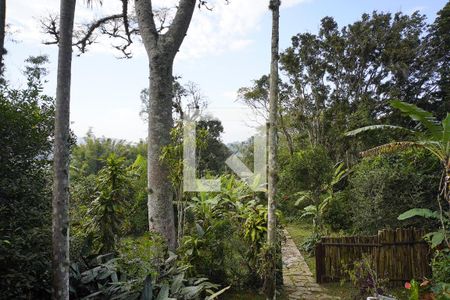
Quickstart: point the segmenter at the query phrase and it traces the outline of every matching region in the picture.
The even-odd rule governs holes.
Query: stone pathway
[[[284,288],[289,300],[332,300],[330,299],[337,300],[341,298],[335,297],[326,294],[326,290],[316,283],[314,278],[302,255],[287,231],[285,231],[286,240],[282,247],[283,275]]]

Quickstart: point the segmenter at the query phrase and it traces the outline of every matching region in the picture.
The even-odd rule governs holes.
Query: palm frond
[[[392,107],[396,108],[400,110],[407,115],[412,119],[419,122],[424,126],[425,126],[433,138],[440,140],[442,137],[442,128],[439,123],[437,119],[431,113],[420,108],[413,104],[403,102],[401,101],[395,100],[390,102]]]
[[[295,206],[298,206],[303,203],[311,200],[312,195],[311,192],[307,191],[302,191],[295,194],[296,195],[300,197],[295,201]]]
[[[368,157],[375,156],[383,154],[396,152],[401,151],[412,148],[425,148],[424,144],[420,142],[406,141],[402,141],[398,142],[394,142],[375,147],[365,151],[359,153],[363,157]]]
[[[420,148],[425,149],[429,151],[441,161],[445,160],[446,155],[445,153],[445,149],[442,149],[441,143],[434,141],[402,141],[398,142],[393,142],[378,146],[368,150],[359,153],[363,157],[370,157],[374,156],[402,151],[413,148]]]
[[[339,182],[347,175],[348,171],[348,169],[343,167],[345,167],[345,164],[342,162],[338,164],[335,169],[333,178],[330,185],[331,185],[331,187],[335,185]]]
[[[435,141],[421,141],[420,143],[422,144],[424,148],[425,148],[438,158],[441,161],[445,161],[447,156],[448,150],[444,149],[445,145],[442,144],[442,143]]]
[[[363,132],[377,130],[399,130],[404,131],[415,134],[416,132],[407,128],[399,126],[389,125],[369,125],[371,126],[367,126],[356,129],[345,133],[345,136],[354,136]]]

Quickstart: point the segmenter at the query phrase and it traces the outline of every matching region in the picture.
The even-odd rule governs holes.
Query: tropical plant
[[[432,248],[439,246],[444,240],[446,235],[448,235],[450,231],[448,229],[450,226],[450,219],[445,215],[441,215],[439,211],[433,211],[429,209],[419,208],[414,208],[405,212],[398,216],[398,220],[405,220],[414,217],[420,217],[437,220],[438,221],[442,221],[445,229],[439,231],[435,231],[428,233],[423,237],[430,242]]]
[[[419,283],[415,280],[411,280],[411,282],[406,282],[405,284],[405,288],[409,290],[409,295],[408,300],[419,300]]]
[[[377,274],[374,268],[374,262],[372,258],[368,255],[364,255],[361,259],[356,261],[352,264],[351,268],[345,271],[349,277],[353,285],[358,288],[359,294],[353,299],[363,299],[369,296],[376,296],[378,300],[379,295],[386,295],[386,286],[389,281],[387,278],[381,278],[380,274]],[[388,299],[396,299],[394,298],[389,298],[385,297]]]
[[[186,277],[186,271],[187,267],[178,265],[177,255],[169,252],[166,259],[161,251],[154,252],[155,244],[152,248],[148,248],[144,251],[129,250],[127,255],[120,254],[117,258],[109,254],[97,257],[87,264],[71,264],[71,298],[78,299],[115,299],[119,300],[150,299],[170,300],[175,299],[198,299],[202,297],[206,300],[215,299],[230,287],[218,290],[220,286],[212,283],[205,277]],[[146,258],[151,260],[142,260],[143,252]]]
[[[295,152],[293,156],[289,159],[287,163],[280,168],[280,174],[279,187],[280,193],[286,198],[283,208],[287,215],[293,211],[299,212],[298,206],[301,205],[300,208],[311,205],[317,208],[321,202],[324,192],[326,192],[326,185],[331,182],[334,174],[333,164],[325,149],[320,146],[316,146],[301,151]],[[318,219],[314,222],[320,227],[321,220]],[[307,209],[313,213],[312,207]]]
[[[45,56],[27,58],[24,73],[26,80],[20,89],[15,89],[11,83],[0,83],[0,240],[0,299],[49,299],[51,291],[51,176],[51,154],[53,142],[54,124],[54,100],[43,93],[43,81],[47,72],[46,65],[49,59]]]
[[[386,130],[399,130],[404,131],[412,135],[415,139],[407,141],[397,141],[388,143],[365,151],[361,153],[363,157],[395,152],[411,148],[423,148],[439,160],[443,168],[443,172],[441,182],[439,189],[439,195],[443,197],[448,207],[450,204],[450,112],[441,123],[430,113],[412,104],[395,100],[391,102],[391,106],[398,109],[418,123],[414,130],[398,126],[388,125],[375,125],[363,127],[346,133],[347,136],[353,136],[364,132],[383,129]],[[445,222],[445,213],[448,219],[449,211],[447,207],[446,211],[442,206],[439,196],[437,199],[440,209],[439,216],[442,228],[438,236],[442,237],[441,243],[445,239],[448,248],[450,245],[447,236]]]
[[[96,243],[97,253],[105,254],[115,251],[124,215],[124,208],[130,192],[130,181],[124,163],[124,158],[118,157],[113,153],[106,159],[106,165],[99,173],[97,177],[97,185],[96,190],[97,196],[92,203],[87,213],[92,218],[87,225],[89,230],[94,235],[94,243]]]
[[[132,194],[130,206],[126,213],[126,217],[124,223],[124,228],[126,233],[135,235],[140,234],[144,234],[148,229],[148,224],[147,217],[148,219],[147,204],[147,180],[146,176],[147,172],[147,159],[139,153],[134,162],[128,168],[128,172],[131,182]]]
[[[344,163],[341,162],[335,166],[333,175],[328,182],[323,183],[320,191],[321,195],[316,199],[320,201],[315,201],[314,196],[314,191],[309,190],[296,193],[299,197],[295,204],[297,206],[303,203],[308,202],[313,202],[314,204],[304,207],[302,211],[301,218],[308,217],[312,217],[314,227],[316,232],[322,229],[323,221],[322,223],[323,216],[326,210],[330,204],[334,199],[334,187],[347,175],[348,171],[345,167]]]
[[[267,209],[264,199],[258,197],[260,193],[255,193],[242,181],[236,179],[233,175],[221,176],[221,191],[213,194],[202,192],[190,199],[186,208],[186,234],[180,247],[179,252],[184,262],[190,265],[189,274],[202,274],[214,281],[232,285],[236,289],[244,287],[259,288],[262,284],[262,279],[269,267],[267,259],[261,257],[268,254],[268,248],[263,246],[267,243]],[[279,254],[270,252],[270,256],[276,258]],[[281,216],[277,210],[277,217]]]
[[[319,243],[322,237],[321,233],[317,232],[313,232],[311,235],[305,238],[301,245],[301,248],[310,255],[313,256],[315,253],[316,244]]]
[[[429,155],[425,150],[411,149],[403,152],[372,157],[366,157],[353,167],[348,182],[348,189],[343,203],[348,203],[349,218],[352,223],[351,231],[360,234],[375,234],[379,229],[384,228],[411,227],[411,226],[420,227],[430,231],[439,228],[439,221],[428,219],[411,218],[407,220],[398,220],[398,216],[407,210],[418,207],[434,210],[439,210],[437,202],[429,200],[435,198],[441,172],[439,162]]]

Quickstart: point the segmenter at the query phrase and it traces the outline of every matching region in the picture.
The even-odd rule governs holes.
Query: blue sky
[[[236,101],[236,91],[241,87],[251,85],[251,81],[268,72],[270,61],[270,25],[271,19],[267,6],[268,0],[231,0],[228,6],[221,0],[210,0],[215,8],[212,12],[205,10],[196,11],[188,34],[175,62],[174,73],[182,76],[183,80],[197,83],[209,102],[209,113],[222,120],[225,128],[224,141],[231,142],[245,139],[253,134],[248,110]],[[127,60],[115,58],[119,54],[110,49],[110,40],[101,39],[88,53],[73,59],[71,120],[73,129],[78,136],[83,136],[91,126],[95,135],[135,141],[146,138],[146,126],[139,116],[140,106],[139,91],[148,85],[148,62],[141,43],[134,44],[134,58]],[[411,13],[417,9],[427,16],[429,23],[433,21],[437,12],[445,5],[446,0],[403,0],[399,1],[377,0],[284,0],[282,5],[280,27],[280,49],[288,48],[291,36],[303,32],[317,32],[322,17],[333,16],[341,27],[359,19],[362,13],[374,11]],[[13,0],[8,2],[7,23],[11,24],[12,32],[10,37],[17,42],[7,41],[6,76],[15,87],[25,84],[19,72],[23,67],[23,61],[30,55],[49,54],[51,62],[45,92],[50,95],[55,95],[57,46],[45,46],[40,43],[46,38],[40,31],[39,18],[59,10],[59,0]],[[119,10],[119,0],[104,1],[104,7],[89,9],[79,0],[76,17],[79,22]],[[174,5],[177,0],[156,0],[156,5]]]

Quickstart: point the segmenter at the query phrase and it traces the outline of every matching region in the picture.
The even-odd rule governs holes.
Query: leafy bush
[[[334,231],[347,230],[351,230],[352,220],[352,205],[349,200],[348,190],[344,190],[335,193],[327,208],[325,210],[323,215],[324,223],[328,226]]]
[[[187,266],[180,265],[177,255],[166,251],[161,237],[148,235],[135,239],[129,239],[122,242],[118,256],[114,256],[109,254],[96,257],[87,263],[72,264],[70,281],[71,285],[71,299],[79,299],[83,298],[131,300],[136,299],[162,299],[198,299],[202,298],[209,299],[218,295],[228,288],[216,292],[220,286],[212,283],[205,277],[187,277]]]
[[[202,274],[214,281],[233,285],[234,288],[249,287],[259,287],[263,284],[260,269],[264,267],[261,263],[261,258],[266,240],[267,220],[267,210],[264,199],[258,198],[258,193],[254,193],[241,181],[237,180],[232,176],[226,176],[222,178],[222,189],[220,193],[213,194],[209,193],[201,193],[192,199],[187,209],[190,214],[190,221],[186,229],[186,234],[180,248],[180,252],[184,262],[191,265],[190,271],[194,274]]]
[[[350,280],[355,287],[358,288],[359,294],[355,295],[355,299],[364,299],[368,296],[372,296],[385,295],[387,290],[386,286],[389,280],[385,278],[381,278],[374,269],[374,263],[370,256],[364,256],[359,260],[354,262],[350,268],[346,270],[347,275],[349,276]]]
[[[437,295],[439,299],[448,299],[450,296],[450,282],[449,284],[450,276],[450,249],[437,250],[431,262],[433,278],[433,290]]]
[[[52,98],[42,94],[42,80],[47,71],[43,67],[48,61],[45,56],[32,57],[27,60],[28,66],[25,72],[28,80],[24,89],[16,89],[0,84],[0,292],[0,299],[44,299],[49,297],[50,286],[51,252],[51,180],[51,156],[54,114],[54,103]]]
[[[363,233],[375,233],[378,229],[414,226],[433,228],[437,226],[436,221],[413,218],[406,221],[400,221],[396,218],[402,213],[415,207],[428,208],[432,210],[437,210],[436,198],[440,176],[439,162],[422,151],[410,151],[402,153],[363,159],[355,168],[350,180],[349,200],[352,205],[352,218],[354,230]]]
[[[113,152],[106,160],[106,165],[99,172],[96,179],[96,197],[90,204],[87,214],[89,215],[88,229],[94,239],[95,251],[100,254],[105,253],[114,252],[116,247],[117,242],[121,232],[122,221],[124,216],[124,212],[130,192],[131,185],[129,176],[124,165],[124,158],[118,157]]]
[[[286,164],[281,166],[279,185],[281,197],[280,208],[286,215],[299,214],[301,209],[308,204],[312,204],[319,201],[320,196],[326,183],[330,182],[333,176],[333,164],[326,151],[322,146],[316,147],[297,152],[290,158]],[[298,199],[297,192],[306,191],[310,194],[310,203],[306,203],[301,207],[296,207],[295,204]]]
[[[320,233],[316,232],[314,232],[314,233],[305,239],[301,245],[302,249],[306,252],[310,254],[312,257],[315,253],[315,248],[317,243],[320,242],[321,238],[322,237]]]

